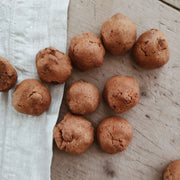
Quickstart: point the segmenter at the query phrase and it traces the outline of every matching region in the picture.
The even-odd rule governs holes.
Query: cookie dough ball
[[[125,53],[132,48],[136,40],[136,33],[137,35],[136,25],[127,17],[122,14],[118,13],[119,14],[116,14],[109,19],[103,23],[101,30],[101,36],[105,47],[111,54],[116,55],[124,54]]]
[[[130,143],[132,139],[133,135],[133,130],[131,126],[128,121],[120,117],[109,117],[100,122],[100,123],[97,129],[97,139],[99,144],[102,149],[103,150],[108,153],[113,154],[120,152],[126,149],[127,147]]]
[[[176,160],[169,164],[164,172],[163,176],[163,180],[180,180],[180,160]]]
[[[133,49],[133,57],[138,64],[142,67],[147,69],[151,69],[158,68],[162,66],[168,62],[170,56],[170,52],[167,38],[166,37],[162,32],[156,29],[151,29],[142,34],[137,41]]]
[[[105,54],[105,50],[99,37],[92,33],[88,32],[89,33],[85,33],[76,36],[71,39],[69,50],[69,55],[71,59],[75,66],[81,70],[81,71],[85,71],[92,68],[96,67],[100,67],[103,63],[103,59]]]
[[[8,60],[2,57],[0,57],[0,92],[2,91],[6,91],[12,88],[16,82],[17,80],[17,73],[15,69],[13,67],[9,62]]]
[[[137,104],[139,100],[139,86],[137,82],[133,77],[127,76],[123,76],[117,75],[119,76],[114,76],[107,81],[104,88],[103,95],[104,98],[107,102],[110,107],[111,108],[117,113],[121,113],[126,111],[128,110]]]
[[[64,83],[70,76],[72,72],[72,67],[70,58],[66,55],[60,51],[52,47],[49,47],[39,51],[36,56],[36,65],[40,80],[46,83]]]
[[[13,98],[13,105],[16,110],[22,113],[32,115],[37,116],[43,113],[49,106],[51,102],[51,96],[49,91],[43,84],[38,81],[34,79],[27,79],[23,81],[16,87]]]
[[[100,95],[98,90],[93,84],[81,81],[77,81],[79,82],[72,83],[67,91],[66,96],[66,102],[69,108],[72,113],[84,115],[82,114],[89,114],[95,111],[97,108],[99,104],[100,100]]]
[[[67,113],[62,121],[55,126],[53,136],[55,141],[57,145],[60,150],[64,150],[69,153],[74,154],[80,154],[86,151],[92,144],[94,140],[94,129],[90,122],[83,117],[79,116],[72,115],[71,113]]]

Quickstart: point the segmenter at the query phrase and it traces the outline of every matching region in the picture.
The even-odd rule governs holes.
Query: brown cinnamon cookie
[[[72,72],[72,67],[70,58],[65,54],[58,50],[52,47],[49,47],[39,51],[36,56],[36,65],[40,80],[46,83],[64,83],[70,76]]]
[[[70,114],[72,113],[67,113],[62,121],[55,126],[54,130],[53,137],[57,145],[60,150],[64,150],[69,153],[74,154],[80,154],[86,151],[92,144],[94,140],[94,129],[90,122],[81,116],[77,116]]]
[[[130,143],[132,139],[133,135],[133,131],[131,125],[124,119],[120,117],[110,117],[101,121],[97,129],[97,136],[98,142],[101,148],[106,152],[112,154],[114,154],[122,151],[125,150]]]
[[[103,60],[105,53],[105,51],[101,41],[99,37],[92,33],[88,32],[89,33],[85,33],[76,36],[71,39],[69,50],[69,55],[74,65],[82,71],[86,71],[87,70],[95,67],[99,67],[103,64]]]
[[[38,81],[34,79],[27,79],[23,81],[16,87],[13,97],[13,105],[16,110],[22,113],[32,115],[37,116],[43,113],[49,106],[51,102],[51,96],[49,90],[43,84]]]
[[[101,29],[101,36],[105,47],[111,54],[115,55],[119,55],[125,53],[132,48],[136,40],[136,35],[137,33],[136,26],[129,18],[124,15],[120,13],[117,13],[109,19],[104,22]]]
[[[111,108],[117,113],[121,113],[126,111],[133,107],[138,103],[139,99],[139,86],[137,82],[133,77],[127,76],[123,76],[117,75],[119,76],[114,76],[107,81],[104,87],[103,96],[106,101]]]
[[[147,69],[151,69],[158,68],[162,66],[168,62],[170,55],[170,51],[167,38],[166,37],[160,30],[155,29],[151,29],[142,34],[138,39],[133,49],[133,53],[132,54],[136,62],[142,67]]]
[[[98,90],[93,84],[81,81],[76,82],[72,83],[67,91],[66,96],[66,102],[71,112],[77,114],[81,114],[81,115],[85,114],[89,114],[95,111],[97,108],[99,104],[100,100],[100,95]]]
[[[171,162],[167,167],[164,172],[163,176],[163,180],[180,180],[180,160],[176,160],[176,161]]]
[[[2,91],[6,91],[12,88],[16,82],[17,80],[17,73],[15,69],[13,67],[9,62],[8,60],[2,57],[0,57],[0,92]]]

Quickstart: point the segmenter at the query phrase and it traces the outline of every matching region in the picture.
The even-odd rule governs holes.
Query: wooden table
[[[130,122],[134,131],[134,136],[131,144],[125,151],[114,155],[110,155],[101,151],[95,139],[95,142],[88,151],[81,155],[71,155],[59,150],[54,144],[54,153],[52,165],[52,180],[67,180],[71,179],[76,180],[107,180],[111,179],[124,180],[157,180],[161,179],[164,168],[173,160],[180,159],[180,11],[180,0],[163,0],[165,1],[152,0],[71,0],[69,8],[68,31],[68,46],[71,38],[78,34],[89,31],[99,35],[101,26],[103,22],[114,14],[120,12],[132,19],[137,26],[138,36],[142,33],[149,29],[154,28],[162,30],[167,36],[169,41],[171,52],[170,61],[162,68],[155,70],[144,70],[134,63],[131,57],[130,52],[122,56],[112,56],[108,53],[106,53],[103,66],[85,72],[81,72],[75,68],[71,77],[66,84],[66,89],[73,81],[83,80],[94,84],[102,94],[103,87],[105,83],[111,76],[119,74],[132,76],[136,78],[140,85],[141,96],[139,104],[135,107],[127,112],[120,115]],[[101,102],[99,108],[92,114],[85,117],[93,123],[95,128],[101,120],[109,116],[116,115],[101,98]],[[59,121],[62,120],[64,115],[68,110],[64,100],[60,112]]]

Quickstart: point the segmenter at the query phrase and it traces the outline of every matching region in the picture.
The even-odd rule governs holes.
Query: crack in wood
[[[169,3],[163,0],[159,0],[160,2],[178,11],[180,11],[180,8],[177,7],[172,4]]]

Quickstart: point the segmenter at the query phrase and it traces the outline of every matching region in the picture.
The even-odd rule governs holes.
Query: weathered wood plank
[[[70,4],[69,13],[68,38],[68,45],[72,37],[83,32],[89,31],[94,33],[99,34],[102,22],[117,12],[121,12],[129,17],[136,23],[138,31],[138,36],[145,31],[151,28],[157,28],[163,31],[167,36],[170,44],[171,52],[171,57],[169,63],[160,69],[154,70],[144,70],[137,66],[133,61],[129,52],[123,56],[112,56],[107,53],[102,67],[90,70],[86,72],[81,72],[74,68],[72,77],[67,81],[66,88],[72,82],[78,80],[84,80],[95,84],[101,92],[106,81],[112,76],[117,74],[134,76],[138,80],[141,90],[141,96],[140,103],[131,110],[120,115],[132,124],[134,131],[134,137],[132,143],[124,152],[114,155],[110,155],[102,152],[96,142],[92,146],[88,151],[81,155],[77,156],[70,155],[64,152],[59,151],[54,144],[54,155],[52,165],[52,180],[57,180],[62,179],[67,180],[71,179],[76,180],[85,179],[89,180],[100,179],[107,180],[111,179],[132,180],[137,180],[141,179],[150,180],[159,180],[166,165],[172,160],[180,159],[180,102],[180,83],[179,79],[180,75],[180,13],[172,8],[156,0],[128,0],[105,0],[72,0]],[[113,115],[117,115],[113,111],[109,109],[105,102],[101,99],[100,105],[96,112],[91,115],[86,116],[93,124],[96,128],[100,121],[104,118]],[[61,120],[67,111],[65,101],[63,101],[59,120]]]

